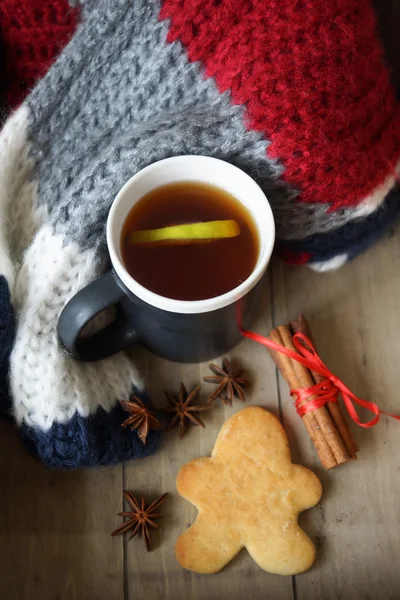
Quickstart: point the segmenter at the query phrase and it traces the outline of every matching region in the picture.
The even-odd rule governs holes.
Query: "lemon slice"
[[[218,220],[216,221],[203,222],[170,226],[158,229],[134,231],[128,235],[128,240],[130,244],[139,245],[155,244],[160,245],[172,245],[201,244],[228,238],[233,238],[240,235],[240,228],[237,222],[233,220]]]

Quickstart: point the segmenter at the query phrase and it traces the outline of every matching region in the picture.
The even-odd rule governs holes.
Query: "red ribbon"
[[[376,404],[359,398],[337,377],[332,373],[319,357],[310,339],[305,334],[297,333],[293,336],[293,343],[298,353],[277,343],[270,339],[255,333],[240,328],[243,336],[253,340],[271,349],[284,354],[311,370],[325,377],[323,381],[311,387],[291,390],[291,394],[296,397],[295,406],[297,411],[300,416],[323,406],[328,402],[337,402],[340,392],[349,415],[356,424],[365,428],[370,428],[378,422],[381,414],[400,420],[400,416],[380,410]],[[354,403],[372,412],[375,416],[368,422],[361,422],[355,409]],[[311,395],[317,397],[300,406],[304,400],[308,399]]]

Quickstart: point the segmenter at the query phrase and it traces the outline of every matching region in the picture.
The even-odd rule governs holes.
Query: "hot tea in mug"
[[[259,252],[259,241],[257,227],[248,209],[230,193],[217,186],[201,182],[186,181],[164,185],[153,190],[136,203],[128,215],[122,230],[121,241],[122,260],[129,274],[142,285],[151,291],[165,297],[191,301],[215,297],[231,291],[245,281],[252,272],[257,261]],[[178,226],[192,224],[191,228]]]
[[[107,243],[112,269],[75,294],[62,311],[58,324],[59,339],[68,352],[77,359],[87,361],[100,360],[138,343],[154,353],[169,360],[194,363],[209,360],[230,351],[242,338],[237,317],[240,311],[242,327],[249,329],[259,303],[261,279],[266,269],[274,246],[275,230],[271,208],[262,190],[250,176],[228,162],[209,157],[191,155],[168,158],[148,166],[131,177],[119,191],[111,206],[107,222]],[[87,324],[98,314],[111,306],[115,307],[115,320],[92,335],[81,335]]]

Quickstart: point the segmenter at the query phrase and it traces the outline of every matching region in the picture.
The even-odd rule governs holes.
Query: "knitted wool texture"
[[[136,171],[162,158],[182,154],[203,154],[229,161],[252,175],[267,193],[277,224],[277,250],[291,262],[307,262],[319,270],[340,266],[374,241],[399,215],[399,199],[395,183],[400,137],[399,112],[376,33],[376,23],[370,3],[363,0],[166,0],[161,4],[156,0],[86,0],[81,9],[81,24],[51,69],[9,119],[0,135],[0,352],[3,404],[9,384],[13,414],[25,439],[48,465],[69,467],[104,464],[148,453],[158,445],[154,431],[145,447],[134,434],[120,427],[123,417],[117,401],[143,385],[133,364],[123,353],[97,364],[73,362],[60,348],[55,327],[63,306],[77,291],[100,274],[106,253],[105,224],[110,205],[119,189]],[[13,344],[14,324],[9,289],[18,319]]]
[[[13,107],[19,104],[32,86],[49,68],[55,57],[67,42],[75,30],[77,23],[78,11],[68,4],[67,0],[0,0],[0,42],[4,58],[2,67],[3,89],[5,89],[6,104]]]

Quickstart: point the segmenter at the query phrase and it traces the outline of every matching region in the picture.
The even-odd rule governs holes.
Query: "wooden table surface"
[[[238,400],[231,409],[220,405],[204,415],[207,428],[192,427],[181,442],[175,430],[165,434],[161,450],[152,457],[112,467],[74,472],[51,472],[25,453],[12,426],[0,426],[0,598],[9,600],[102,599],[241,599],[271,598],[275,600],[400,599],[400,455],[399,451],[400,423],[384,417],[374,429],[353,428],[360,450],[358,460],[324,473],[300,421],[296,415],[285,382],[277,378],[274,366],[264,348],[246,340],[230,354],[250,372],[253,385],[246,404],[262,405],[281,417],[289,437],[294,460],[314,469],[323,482],[324,492],[320,505],[302,514],[300,522],[317,546],[317,564],[307,573],[293,578],[276,576],[263,572],[244,550],[218,575],[202,576],[185,571],[174,560],[174,540],[195,518],[195,508],[176,494],[175,479],[179,467],[190,459],[210,453],[218,431],[227,417],[243,407]],[[399,261],[400,231],[396,231],[359,259],[335,273],[316,274],[305,268],[290,268],[275,260],[264,283],[262,309],[253,328],[262,333],[305,310],[310,320],[323,359],[358,395],[376,401],[382,409],[400,412],[398,353],[399,349],[400,293]],[[153,536],[154,550],[146,555],[139,537],[127,543],[122,537],[110,538],[111,531],[121,522],[116,513],[122,509],[122,490],[144,491],[150,499],[167,490],[170,495],[163,508],[163,528]],[[175,365],[138,350],[133,358],[141,363],[156,405],[164,404],[162,389],[176,390],[181,379],[189,386],[196,384],[207,371],[207,365]]]
[[[252,600],[260,598],[278,600],[396,600],[400,598],[400,423],[384,417],[374,429],[352,428],[360,448],[359,459],[329,472],[322,471],[300,419],[296,415],[285,383],[279,378],[266,350],[246,340],[230,354],[250,372],[253,385],[246,404],[262,405],[281,417],[288,434],[294,460],[314,469],[323,482],[324,492],[320,505],[302,514],[299,522],[317,545],[317,562],[308,573],[293,578],[276,576],[263,572],[244,550],[219,575],[201,576],[181,569],[174,558],[174,540],[195,518],[195,508],[178,496],[174,486],[178,468],[190,459],[210,453],[220,427],[228,416],[243,407],[238,400],[231,409],[220,405],[204,416],[207,429],[192,428],[181,442],[175,430],[165,435],[161,450],[152,457],[114,467],[72,472],[52,472],[30,457],[22,447],[13,426],[0,424],[0,598],[6,600],[86,600],[171,599],[200,600]],[[322,358],[358,395],[377,402],[382,409],[400,412],[399,326],[400,318],[400,233],[399,228],[354,262],[335,273],[316,274],[305,268],[290,268],[274,260],[264,284],[262,308],[253,329],[264,333],[304,311],[310,321]],[[111,539],[110,534],[119,523],[123,489],[146,493],[150,499],[167,490],[169,497],[163,507],[163,528],[153,536],[154,551],[146,555],[139,537],[128,543],[121,537]],[[181,379],[189,386],[196,384],[208,370],[206,365],[181,366],[164,361],[137,350],[132,358],[141,364],[156,406],[164,403],[162,389],[176,390]],[[399,38],[400,6],[395,0],[378,2],[382,31],[388,47],[388,56],[394,66],[400,64]],[[399,83],[399,69],[393,75]]]

